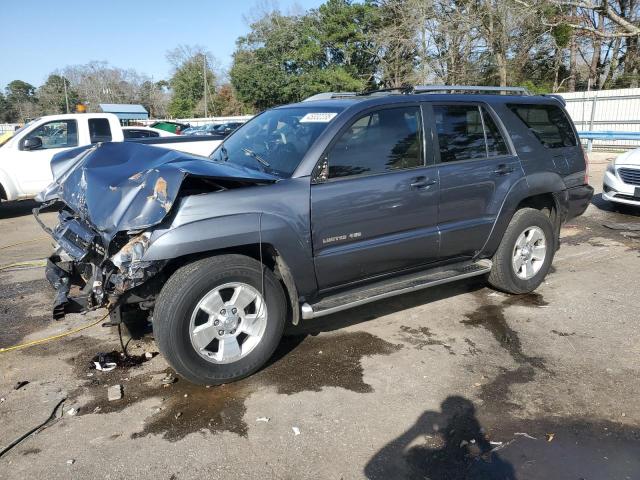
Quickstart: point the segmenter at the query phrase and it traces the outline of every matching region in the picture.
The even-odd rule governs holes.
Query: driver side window
[[[391,171],[415,168],[424,165],[422,150],[422,121],[419,107],[412,107],[391,108],[375,111],[357,119],[340,137],[330,150],[327,156],[329,178],[377,174]]]
[[[41,149],[49,149],[74,147],[78,146],[78,141],[77,122],[74,120],[66,120],[62,121],[54,121],[43,124],[30,133],[23,139],[23,143],[27,140],[39,137],[43,143]]]

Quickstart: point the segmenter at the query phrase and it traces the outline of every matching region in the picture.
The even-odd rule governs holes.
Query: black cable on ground
[[[66,399],[66,398],[61,399],[54,408],[50,416],[44,422],[37,426],[32,429],[14,441],[0,452],[0,458],[2,457],[12,449],[28,437],[40,429],[44,427],[55,418],[57,411]]]

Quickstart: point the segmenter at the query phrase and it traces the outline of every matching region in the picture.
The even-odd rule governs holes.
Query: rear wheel
[[[221,255],[200,260],[184,266],[175,272],[163,288],[156,303],[153,323],[154,333],[160,350],[174,369],[182,376],[195,383],[210,385],[230,382],[247,376],[259,369],[270,358],[281,339],[286,317],[286,302],[282,287],[271,271],[254,259],[240,255]]]
[[[493,266],[489,278],[489,283],[496,288],[509,293],[519,294],[531,292],[541,284],[549,270],[556,248],[556,242],[553,226],[548,216],[538,210],[530,208],[525,208],[517,211],[513,217],[493,258]]]

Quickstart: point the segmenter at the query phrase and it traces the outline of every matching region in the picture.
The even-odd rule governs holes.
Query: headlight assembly
[[[122,272],[126,271],[132,264],[140,261],[141,260],[149,245],[149,240],[151,236],[151,232],[145,232],[132,238],[123,248],[114,255],[111,258],[112,263]]]

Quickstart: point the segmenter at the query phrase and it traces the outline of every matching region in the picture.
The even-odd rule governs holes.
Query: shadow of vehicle
[[[322,332],[327,332],[366,322],[381,317],[409,309],[466,293],[470,293],[487,287],[486,277],[481,276],[430,288],[385,299],[341,312],[311,320],[301,320],[300,325],[287,327],[286,336],[303,335],[316,335]]]
[[[441,403],[441,411],[427,411],[422,414],[411,428],[388,444],[375,454],[365,467],[364,472],[366,477],[372,480],[383,480],[395,478],[411,479],[450,480],[464,479],[471,480],[511,480],[516,478],[513,466],[496,453],[487,439],[475,415],[475,409],[472,402],[460,396],[449,396]],[[441,446],[431,447],[423,445],[426,436],[440,436]]]

